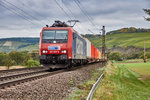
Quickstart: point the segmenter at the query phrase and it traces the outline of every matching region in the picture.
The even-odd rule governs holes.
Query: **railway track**
[[[49,76],[63,72],[65,71],[63,70],[56,70],[52,72],[49,72],[45,70],[41,70],[41,71],[30,72],[26,73],[13,75],[9,76],[0,77],[0,89],[5,89],[7,87],[15,86],[15,85],[27,82],[38,79]]]
[[[45,70],[48,68],[42,67],[32,67],[30,68],[22,68],[16,69],[4,70],[0,70],[0,78],[3,77],[8,76],[12,76],[17,74],[21,74],[29,72],[33,72],[38,71]]]
[[[13,72],[26,70],[31,70],[40,69],[38,70],[45,68],[43,67],[31,67],[29,68],[22,68],[14,69],[4,70],[0,70],[0,74],[1,73]]]
[[[15,86],[15,85],[27,82],[38,79],[53,75],[64,72],[68,71],[72,70],[70,71],[74,70],[79,69],[83,67],[85,67],[88,65],[83,65],[79,67],[75,67],[68,69],[61,68],[60,70],[60,68],[51,70],[49,71],[44,68],[40,68],[41,70],[29,72],[20,73],[18,74],[17,72],[17,74],[2,76],[4,77],[0,77],[0,89],[5,89],[7,87]],[[21,70],[23,70],[22,68]],[[17,70],[18,72],[18,69]]]

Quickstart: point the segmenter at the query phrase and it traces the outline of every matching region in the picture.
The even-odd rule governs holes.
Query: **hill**
[[[143,48],[144,46],[144,42],[145,40],[146,48],[150,48],[150,33],[122,33],[120,34],[116,34],[106,35],[106,44],[107,48],[110,48],[118,46],[121,47],[125,47],[123,48],[127,47],[132,46],[139,48]],[[101,46],[101,38],[95,37],[97,38],[89,38],[89,39],[95,46],[100,48]]]
[[[13,50],[21,51],[24,50],[30,51],[38,49],[39,38],[2,38],[4,39],[0,39],[0,52],[9,52]]]
[[[142,48],[140,50],[143,48],[144,44],[144,40],[145,40],[146,48],[150,48],[150,32],[148,33],[142,32],[140,33],[129,33],[107,34],[106,37],[106,44],[107,48],[112,49],[110,48],[119,47],[123,47],[121,48],[120,49],[128,47]],[[38,47],[39,43],[39,38],[7,38],[3,39],[0,39],[0,52],[9,52],[13,50],[21,51],[26,50],[30,51],[34,50],[38,50],[39,46]],[[83,35],[83,36],[88,38],[96,47],[101,48],[101,44],[102,44],[101,40],[101,36],[99,35],[85,34],[87,35]]]

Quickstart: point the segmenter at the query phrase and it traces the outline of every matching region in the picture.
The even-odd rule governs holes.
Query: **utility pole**
[[[145,39],[144,42],[144,63],[146,63],[145,51]]]
[[[105,26],[102,26],[102,57],[105,61]]]

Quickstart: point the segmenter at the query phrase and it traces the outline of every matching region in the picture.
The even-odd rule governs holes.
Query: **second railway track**
[[[11,86],[14,86],[21,83],[27,82],[38,79],[49,76],[60,73],[66,71],[64,70],[57,70],[59,71],[56,70],[52,72],[49,72],[45,70],[41,70],[41,71],[30,72],[26,73],[13,75],[9,76],[0,77],[0,89],[4,89]]]
[[[32,67],[30,68],[22,68],[14,69],[4,70],[0,70],[0,79],[2,77],[15,75],[16,74],[20,74],[24,73],[38,71],[46,69],[43,67]]]

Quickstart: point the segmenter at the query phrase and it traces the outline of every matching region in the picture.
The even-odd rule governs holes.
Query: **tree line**
[[[107,35],[114,34],[127,33],[150,33],[150,29],[138,28],[132,27],[128,27],[130,28],[123,28],[118,30],[107,32]]]
[[[131,54],[120,54],[122,53],[115,51],[117,52],[109,52],[108,55],[109,60],[121,61],[131,59],[143,59],[144,57],[144,52],[135,52]],[[146,57],[145,55],[146,59],[150,59],[150,52],[146,52]]]
[[[36,66],[40,66],[39,59],[38,50],[35,50],[31,52],[27,51],[19,51],[21,52],[17,51],[12,51],[9,53],[2,53],[1,51],[0,56],[0,66],[6,66],[8,69],[12,66],[18,66],[18,65],[22,66],[31,67]]]

